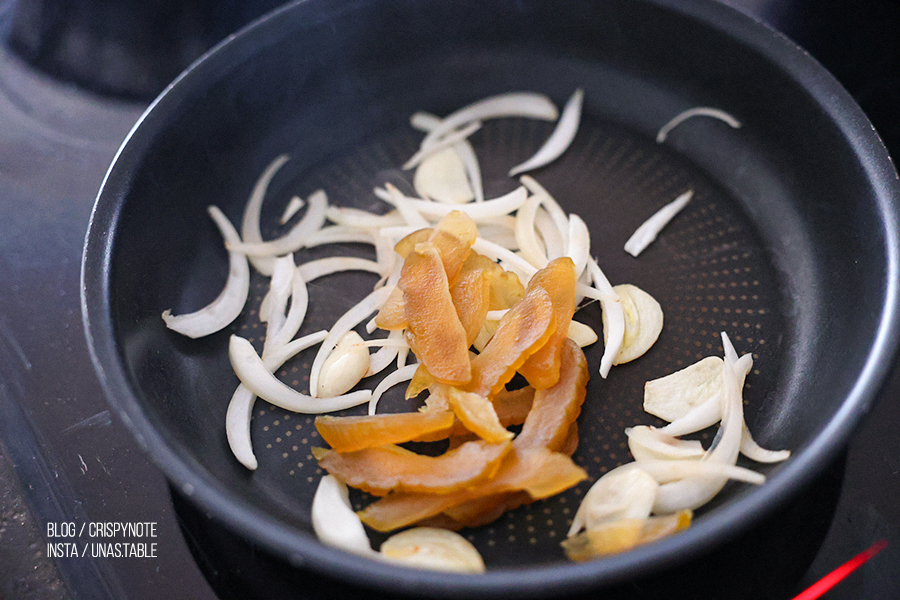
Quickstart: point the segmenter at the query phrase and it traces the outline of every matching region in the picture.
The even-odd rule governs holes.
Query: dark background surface
[[[0,1],[0,228],[0,598],[147,598],[356,597],[364,594],[292,570],[240,541],[170,491],[160,472],[150,464],[108,406],[91,367],[81,325],[79,283],[81,249],[93,199],[116,149],[149,101],[192,59],[247,21],[275,6],[277,1],[69,2],[58,0]],[[690,588],[694,598],[788,598],[878,540],[888,540],[887,548],[825,597],[830,598],[896,598],[900,573],[900,439],[895,430],[900,418],[900,373],[897,369],[845,452],[799,499],[710,558],[608,592],[608,597],[663,597]],[[810,0],[776,2],[733,0],[729,3],[768,22],[802,45],[840,80],[863,107],[894,156],[900,156],[900,3],[888,0],[849,2]],[[47,524],[114,521],[156,523],[156,551],[154,558],[47,558]]]

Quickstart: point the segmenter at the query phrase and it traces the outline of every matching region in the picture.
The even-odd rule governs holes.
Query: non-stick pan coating
[[[725,7],[709,3],[598,2],[540,3],[343,3],[311,1],[289,7],[238,35],[192,68],[156,102],[125,144],[102,189],[89,232],[84,267],[86,326],[100,376],[124,420],[180,490],[241,533],[294,562],[398,591],[451,596],[472,592],[540,596],[601,585],[705,551],[759,518],[811,478],[838,449],[871,400],[893,355],[896,335],[897,183],[890,161],[867,121],[835,81],[789,41]],[[467,532],[494,569],[479,578],[417,572],[376,564],[319,546],[310,530],[310,502],[320,475],[309,449],[321,444],[309,416],[290,414],[258,401],[252,429],[260,470],[249,473],[232,458],[225,439],[223,415],[237,381],[227,361],[227,337],[235,331],[259,343],[264,331],[255,314],[267,280],[254,277],[249,306],[231,328],[202,340],[189,340],[165,329],[159,315],[166,307],[180,313],[200,307],[217,295],[227,273],[227,256],[204,208],[215,203],[237,224],[254,181],[274,157],[285,152],[293,157],[273,180],[263,214],[269,236],[287,199],[323,188],[335,204],[385,211],[370,191],[387,180],[408,187],[411,173],[398,170],[419,143],[407,120],[416,109],[441,115],[493,93],[522,90],[542,91],[561,104],[577,86],[586,91],[585,116],[576,141],[562,160],[533,174],[569,212],[580,214],[590,226],[594,250],[612,283],[634,283],[654,295],[665,309],[666,326],[656,346],[637,362],[614,368],[607,381],[594,374],[580,422],[581,444],[574,458],[594,477],[629,459],[623,428],[659,422],[641,411],[642,383],[721,351],[720,330],[756,360],[744,394],[748,425],[762,444],[795,452],[785,465],[761,468],[771,479],[763,488],[731,484],[684,535],[613,559],[580,566],[566,564],[558,545],[589,482],[555,498],[516,510],[489,526]],[[513,188],[504,171],[533,153],[553,126],[515,119],[490,123],[474,137],[491,197]],[[301,333],[326,327],[376,282],[370,275],[344,275],[312,283],[309,317]],[[621,249],[636,225],[688,187],[697,192],[691,204],[638,260]],[[743,123],[740,129],[702,117],[682,124],[663,145],[652,139],[660,126],[680,111],[698,104],[726,109]],[[283,379],[305,391],[309,352],[279,371]],[[598,306],[582,308],[578,318],[601,330]],[[383,410],[409,409],[398,393],[383,402]],[[595,370],[603,348],[586,353]]]

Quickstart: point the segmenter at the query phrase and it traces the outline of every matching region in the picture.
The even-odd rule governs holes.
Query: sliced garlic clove
[[[598,335],[591,327],[585,324],[572,320],[570,322],[567,336],[582,348],[590,345],[594,343],[598,340]]]
[[[629,362],[643,355],[656,341],[663,327],[663,312],[658,302],[646,292],[631,284],[620,284],[613,288],[619,298],[625,319],[625,332],[622,344],[612,364],[617,365]],[[605,310],[603,314],[604,334],[604,341],[608,336],[607,332],[608,326]]]
[[[645,383],[643,408],[648,413],[670,422],[682,417],[709,399],[722,393],[722,384],[723,360],[719,357],[709,356],[685,368],[660,378]]]
[[[653,477],[644,471],[635,463],[627,463],[607,473],[595,482],[583,499],[577,511],[568,534],[570,538],[583,529],[590,529],[606,522],[623,519],[644,519],[650,515],[659,485]]]
[[[458,533],[445,529],[426,527],[416,527],[391,536],[382,545],[380,550],[383,556],[411,567],[445,571],[472,573],[480,573],[485,571],[484,561],[475,547]]]
[[[317,397],[329,397],[338,396],[345,393],[354,387],[366,374],[370,366],[370,353],[364,341],[356,331],[351,330],[342,336],[324,363],[320,372],[317,384]]]
[[[422,198],[430,198],[438,202],[452,204],[463,204],[473,200],[474,196],[463,161],[453,147],[448,147],[440,151],[436,152],[424,160],[416,169],[413,184],[416,191]]]

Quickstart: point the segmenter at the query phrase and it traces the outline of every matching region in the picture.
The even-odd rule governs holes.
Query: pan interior
[[[224,434],[225,409],[237,382],[227,361],[227,335],[236,332],[260,344],[264,330],[256,314],[267,281],[255,275],[247,309],[229,329],[201,340],[188,340],[164,329],[161,311],[188,312],[214,299],[226,277],[228,258],[204,209],[215,203],[237,224],[256,178],[274,157],[285,152],[292,157],[272,182],[262,216],[266,235],[278,234],[277,219],[289,198],[324,188],[333,204],[386,211],[371,190],[388,180],[408,190],[411,173],[398,170],[419,143],[407,120],[416,109],[442,114],[494,93],[527,89],[547,93],[560,105],[577,86],[586,89],[585,115],[577,138],[563,159],[533,174],[569,212],[580,214],[591,230],[592,248],[612,283],[632,283],[651,293],[662,304],[667,320],[658,344],[640,360],[615,368],[606,381],[593,374],[580,422],[581,444],[574,458],[594,477],[629,459],[623,428],[637,424],[659,424],[641,410],[643,382],[722,351],[718,333],[726,330],[740,353],[753,353],[755,362],[744,394],[748,425],[762,444],[801,452],[825,428],[846,397],[868,355],[882,308],[886,264],[883,225],[865,167],[818,100],[774,63],[721,32],[657,5],[589,3],[558,11],[534,6],[524,13],[504,1],[476,8],[470,17],[413,13],[409,26],[376,44],[363,24],[388,18],[365,3],[350,9],[314,2],[300,4],[231,42],[187,74],[150,112],[122,151],[96,207],[109,215],[110,230],[93,234],[98,247],[111,240],[103,256],[111,326],[125,385],[111,394],[141,429],[145,427],[200,477],[191,483],[227,492],[248,515],[266,515],[294,534],[311,538],[310,502],[320,475],[309,448],[320,444],[310,416],[289,414],[258,401],[251,430],[261,468],[250,474],[231,457]],[[562,562],[559,543],[589,482],[558,497],[513,511],[492,525],[467,532],[494,568]],[[481,160],[488,197],[513,189],[505,171],[533,153],[551,131],[550,124],[511,119],[490,122],[472,139]],[[326,327],[376,283],[373,276],[346,273],[310,284],[310,312],[301,334]],[[637,225],[688,187],[696,191],[691,203],[639,259],[623,253],[622,245]],[[684,123],[661,146],[652,139],[659,127],[678,112],[700,104],[728,109],[744,123],[740,130],[707,118]],[[279,376],[304,391],[311,351],[287,364]],[[710,515],[752,491],[734,484],[707,510]],[[297,257],[310,258],[333,252],[372,256],[366,248],[349,245],[338,250],[303,250]],[[601,331],[599,307],[589,304],[575,317]],[[385,412],[411,409],[397,389],[380,406]],[[538,16],[545,29],[526,48],[519,42]],[[595,370],[603,347],[588,348],[588,362]],[[477,23],[496,23],[503,17],[503,29],[488,31]],[[571,23],[564,44],[556,31]],[[275,548],[284,541],[261,540]]]

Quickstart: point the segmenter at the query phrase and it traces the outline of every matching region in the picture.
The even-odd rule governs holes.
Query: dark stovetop
[[[82,244],[93,199],[116,149],[149,101],[145,93],[170,75],[133,75],[141,84],[128,87],[128,79],[91,81],[91,68],[72,71],[64,43],[33,53],[25,35],[11,48],[0,46],[0,412],[0,598],[113,598],[117,599],[293,597],[356,597],[355,589],[341,594],[331,585],[285,567],[255,548],[248,547],[179,497],[173,496],[161,473],[151,465],[106,402],[92,368],[83,335],[79,299],[79,275]],[[788,598],[880,539],[888,541],[888,547],[824,597],[834,600],[846,598],[896,598],[900,569],[900,441],[895,424],[900,422],[900,369],[896,370],[845,451],[802,497],[722,551],[679,570],[612,590],[608,596],[652,598],[692,581],[696,597]],[[895,157],[900,154],[900,4],[890,0],[871,0],[850,5],[833,0],[789,1],[731,0],[732,4],[763,18],[803,45],[839,78],[862,105]],[[48,557],[48,526],[55,529],[52,542],[66,542],[66,523],[83,524],[108,522],[154,523],[155,533],[111,540],[155,543],[152,557]],[[0,3],[0,35],[9,36],[17,2]],[[224,31],[212,30],[176,58],[187,61]],[[260,2],[227,20],[228,28],[259,13],[266,3]],[[88,534],[76,530],[74,540],[82,550]],[[222,17],[208,11],[202,18]]]

